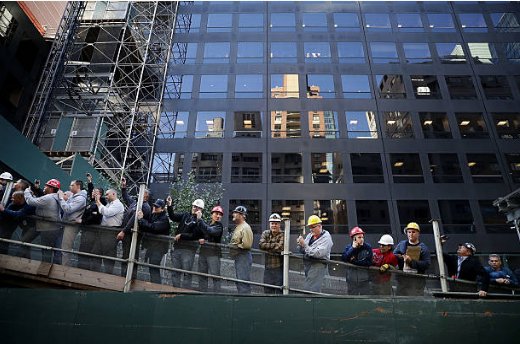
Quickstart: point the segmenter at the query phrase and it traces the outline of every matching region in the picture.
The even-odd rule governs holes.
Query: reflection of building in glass
[[[235,112],[234,121],[234,126],[235,130],[234,137],[261,137],[262,129],[262,120],[261,113],[257,111],[251,111],[247,112]]]
[[[214,137],[215,138],[219,138],[223,136],[224,124],[224,118],[220,117],[216,117],[211,120],[206,121],[207,127],[207,133],[206,137],[210,138]]]
[[[386,74],[381,77],[378,85],[380,92],[382,98],[386,98],[390,99],[397,98],[405,98],[406,94],[405,90],[405,86],[401,75],[396,75]]]
[[[298,74],[284,74],[282,78],[282,85],[278,86],[271,87],[271,98],[299,98],[299,87]]]
[[[217,182],[221,182],[222,172],[222,153],[193,153],[192,158],[192,170],[195,175],[195,181],[204,183]]]

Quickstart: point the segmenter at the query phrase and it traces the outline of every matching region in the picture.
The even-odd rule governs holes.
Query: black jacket
[[[198,229],[201,233],[204,239],[210,243],[212,243],[220,245],[223,232],[223,227],[222,223],[218,221],[214,223],[208,224],[204,221],[198,221]],[[201,245],[201,252],[207,255],[220,255],[221,251],[220,246],[214,245]]]
[[[478,290],[488,291],[489,283],[489,276],[482,265],[480,261],[477,257],[473,256],[468,256],[461,264],[461,266],[459,274],[458,279],[460,279],[477,282]],[[458,255],[449,255],[444,253],[443,255],[445,263],[447,267],[449,276],[457,276]]]
[[[127,206],[123,219],[122,223],[123,229],[126,234],[130,234],[134,225],[134,222],[137,205],[137,200],[130,197],[128,193],[126,188],[122,188],[122,197]],[[143,214],[145,219],[151,219],[151,205],[147,202],[143,202],[142,208]]]
[[[183,240],[187,245],[184,246],[196,249],[197,246],[192,242],[202,238],[203,238],[203,233],[199,228],[199,224],[203,220],[197,220],[196,216],[192,214],[187,212],[179,213],[175,213],[172,206],[167,207],[168,216],[173,222],[177,222],[178,226],[175,234],[181,234],[180,242],[176,243],[176,247],[179,247],[183,245]]]
[[[159,213],[152,213],[150,219],[143,218],[138,221],[139,231],[146,233],[143,239],[142,244],[145,248],[158,251],[164,253],[168,250],[169,245],[169,241],[165,239],[155,237],[154,235],[148,235],[146,234],[165,235],[169,235],[170,225],[167,214],[164,211]]]

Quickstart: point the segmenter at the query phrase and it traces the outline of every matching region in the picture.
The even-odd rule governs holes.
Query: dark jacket
[[[159,213],[152,213],[149,219],[143,218],[138,220],[139,230],[144,233],[158,235],[169,235],[170,225],[167,214],[164,211]],[[144,235],[142,243],[143,247],[148,248],[146,249],[156,250],[164,254],[168,249],[169,245],[169,241],[165,239],[155,237],[152,235]]]
[[[168,216],[173,222],[177,222],[178,226],[175,235],[180,233],[181,237],[179,242],[176,243],[176,247],[180,247],[185,246],[185,248],[191,248],[196,249],[196,245],[192,242],[204,237],[203,236],[203,232],[199,229],[199,223],[203,220],[197,220],[196,216],[192,214],[187,212],[179,213],[175,213],[172,206],[167,207]],[[183,246],[183,240],[187,244]]]
[[[126,188],[122,188],[122,197],[127,206],[122,222],[123,230],[126,234],[130,234],[132,230],[134,224],[135,216],[137,205],[138,200],[131,197],[129,195]],[[151,219],[151,205],[147,202],[143,202],[142,208],[143,214],[145,219]]]
[[[31,206],[26,203],[22,205],[17,205],[10,203],[4,210],[0,215],[0,226],[2,230],[14,231],[18,225],[23,225],[23,221],[27,221],[27,217],[35,214],[35,207]]]
[[[87,205],[84,212],[82,216],[82,224],[85,225],[97,225],[101,224],[102,219],[103,215],[99,213],[99,209],[95,200],[90,202],[92,203]],[[107,204],[106,200],[103,196],[102,198],[101,196],[100,201],[103,205]]]
[[[367,243],[364,243],[362,246],[354,248],[353,249],[352,244],[347,245],[342,255],[342,260],[348,263],[360,266],[372,266],[372,260],[373,254],[371,246]]]
[[[205,240],[211,243],[220,245],[223,233],[223,226],[221,222],[212,223],[208,225],[205,221],[198,221],[198,229]],[[208,255],[220,255],[221,251],[220,246],[210,245],[201,245],[201,253]]]
[[[473,256],[468,256],[461,264],[459,275],[456,278],[469,281],[477,281],[478,290],[488,291],[489,283],[489,276],[482,265],[480,261],[477,257]],[[449,255],[444,253],[443,255],[445,263],[447,267],[449,276],[457,276],[458,256],[456,255]]]

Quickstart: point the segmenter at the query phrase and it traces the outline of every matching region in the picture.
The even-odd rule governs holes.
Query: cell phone
[[[441,240],[448,240],[449,238],[450,237],[446,235],[442,235],[440,236]]]

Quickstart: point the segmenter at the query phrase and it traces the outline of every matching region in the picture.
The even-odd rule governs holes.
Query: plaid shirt
[[[266,230],[262,233],[259,245],[260,249],[270,252],[265,256],[265,269],[279,268],[283,265],[282,256],[279,254],[283,251],[284,243],[284,235],[283,230],[275,234],[270,230]]]

